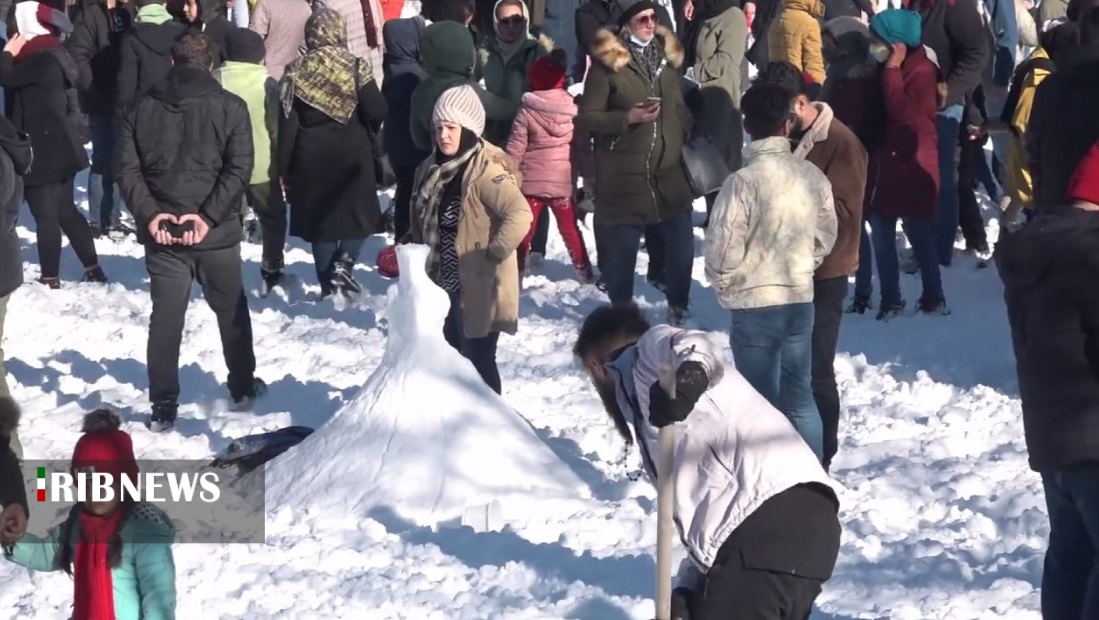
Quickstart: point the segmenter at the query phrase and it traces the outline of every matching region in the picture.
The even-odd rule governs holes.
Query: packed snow
[[[519,335],[501,337],[502,401],[476,381],[476,374],[437,334],[447,301],[438,289],[416,285],[405,253],[398,285],[375,274],[372,257],[387,241],[371,238],[356,275],[368,290],[357,302],[315,302],[311,254],[293,239],[285,260],[296,281],[286,296],[250,297],[259,372],[272,389],[248,414],[227,411],[224,368],[216,321],[196,290],[187,319],[181,362],[183,404],[175,431],[155,435],[147,430],[145,355],[150,300],[141,247],[130,240],[96,242],[111,285],[74,284],[80,269],[67,249],[60,292],[29,283],[12,295],[3,342],[14,396],[26,408],[21,433],[27,458],[68,459],[84,412],[106,403],[120,411],[140,459],[210,458],[236,438],[297,423],[319,431],[268,466],[267,545],[176,545],[180,618],[255,619],[535,619],[618,620],[650,618],[656,533],[655,492],[646,479],[631,480],[635,468],[570,350],[580,320],[604,298],[597,289],[577,283],[560,240],[553,234],[543,272],[525,278]],[[826,586],[814,617],[918,619],[1038,618],[1041,565],[1048,530],[1039,478],[1027,469],[1009,335],[995,268],[977,270],[975,259],[961,257],[943,275],[952,316],[915,316],[879,323],[870,315],[845,315],[836,366],[844,407],[841,447],[833,472],[842,486],[843,546],[834,578]],[[27,620],[67,618],[73,582],[62,573],[42,574],[0,562],[0,608]],[[722,340],[728,319],[705,284],[698,258],[691,302],[698,322]],[[662,294],[644,284],[645,255],[638,266],[638,300],[658,321],[664,314]],[[26,211],[20,217],[27,281],[38,276],[32,220]],[[244,244],[246,285],[258,290],[260,247]],[[32,531],[57,519],[32,507]],[[918,297],[918,276],[903,276],[907,298]],[[472,510],[476,528],[456,526]]]

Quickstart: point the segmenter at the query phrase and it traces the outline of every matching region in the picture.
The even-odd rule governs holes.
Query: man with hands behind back
[[[223,89],[210,72],[216,61],[211,41],[198,32],[181,36],[172,50],[173,68],[162,82],[127,111],[121,122],[115,166],[118,183],[138,225],[139,237],[145,245],[152,303],[147,359],[152,409],[150,428],[164,431],[175,423],[179,397],[178,358],[192,281],[196,279],[217,319],[228,371],[228,386],[235,410],[246,409],[267,387],[254,376],[255,364],[250,317],[242,280],[240,247],[242,231],[239,212],[254,158],[249,117],[244,101]]]
[[[838,501],[834,484],[790,421],[753,388],[703,332],[662,325],[651,327],[635,303],[599,306],[583,322],[574,349],[620,435],[630,444],[636,444],[650,479],[669,474],[674,480],[674,522],[690,558],[681,568],[673,598],[673,617],[686,620],[805,620],[824,582],[831,578],[840,545]],[[675,424],[676,434],[672,471],[656,471],[658,428]]]

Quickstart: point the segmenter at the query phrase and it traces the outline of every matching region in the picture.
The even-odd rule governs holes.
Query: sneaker
[[[887,321],[898,316],[902,316],[906,307],[906,302],[902,300],[894,304],[887,304],[883,302],[876,317],[877,320],[882,321]]]
[[[353,263],[345,260],[339,260],[334,265],[331,277],[332,287],[346,295],[359,295],[362,291],[361,285],[354,279],[353,272]]]
[[[262,294],[265,296],[275,288],[282,284],[284,276],[281,270],[269,270],[261,268],[262,290]]]
[[[261,230],[258,220],[254,219],[249,219],[244,222],[243,231],[243,238],[244,242],[255,244],[262,243]]]
[[[602,277],[600,277],[595,280],[595,285],[598,290],[606,294],[608,290],[608,285]]]
[[[867,310],[872,308],[869,296],[855,295],[850,305],[846,308],[845,312],[855,314],[864,314]]]
[[[57,290],[61,288],[60,279],[56,277],[40,277],[37,281],[48,288],[53,290]]]
[[[162,432],[170,429],[174,427],[174,423],[177,417],[178,408],[178,404],[174,402],[153,403],[152,412],[147,427],[154,432]]]
[[[254,378],[252,382],[250,393],[237,396],[232,396],[232,405],[231,409],[236,412],[245,411],[251,408],[254,402],[266,394],[268,389],[266,383],[260,379]]]
[[[667,324],[677,327],[681,327],[690,318],[690,314],[688,308],[682,308],[672,307],[668,309]]]
[[[917,309],[920,313],[927,314],[950,315],[951,311],[946,304],[945,300],[942,296],[932,297],[922,296],[917,303]]]
[[[105,233],[109,239],[117,243],[121,242],[131,235],[136,235],[136,231],[122,224],[117,224],[105,230]]]
[[[108,279],[100,266],[95,265],[86,269],[81,279],[82,282],[104,284],[108,282]]]

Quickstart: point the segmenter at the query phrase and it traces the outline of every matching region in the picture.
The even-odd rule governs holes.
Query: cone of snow
[[[449,310],[449,296],[429,279],[425,267],[429,251],[425,245],[403,245],[398,250],[400,281],[388,289],[388,338],[383,359],[357,396],[305,441],[267,465],[266,477],[269,512],[285,508],[306,509],[350,518],[392,515],[422,526],[478,521],[481,529],[498,529],[500,521],[530,510],[531,504],[553,499],[590,497],[589,488],[541,441],[527,421],[484,384],[473,366],[443,339],[443,325]]]

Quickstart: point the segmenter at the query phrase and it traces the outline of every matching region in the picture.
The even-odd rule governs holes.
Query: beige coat
[[[483,150],[469,162],[462,177],[463,193],[457,236],[457,246],[463,327],[466,338],[480,338],[494,332],[517,333],[519,302],[519,275],[516,250],[531,228],[532,218],[530,207],[520,190],[521,176],[515,161],[499,148],[482,141]],[[412,242],[423,243],[421,213],[413,211],[411,224]],[[414,185],[417,189],[434,161],[430,157],[417,170]]]

